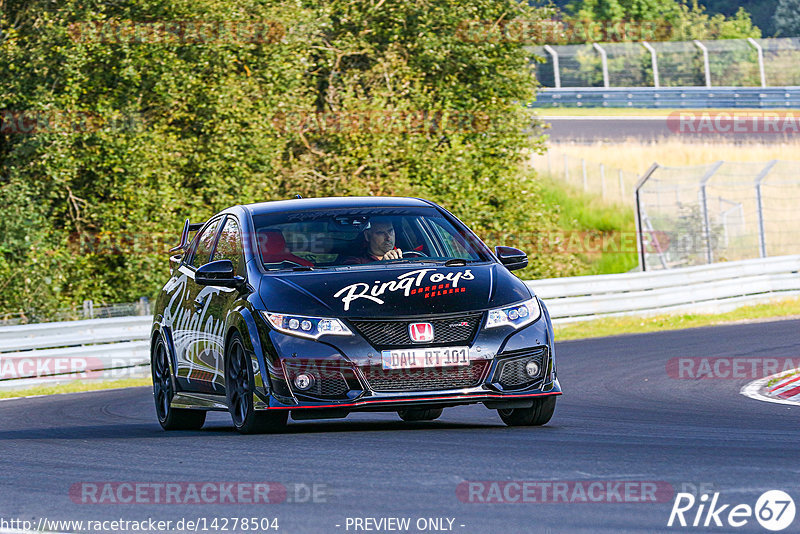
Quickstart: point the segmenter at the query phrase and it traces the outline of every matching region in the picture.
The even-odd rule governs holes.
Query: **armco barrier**
[[[650,88],[615,88],[595,87],[593,88],[540,88],[537,93],[537,99],[527,106],[532,108],[549,107],[669,108],[741,108],[796,109],[800,108],[800,87],[769,87],[765,88],[725,87],[702,88],[696,87]]]
[[[547,305],[554,324],[620,315],[642,315],[680,311],[725,311],[743,305],[776,298],[800,295],[800,255],[795,255],[715,264],[661,271],[525,281]],[[52,383],[73,369],[56,369],[47,365],[38,366],[31,362],[80,361],[80,371],[97,371],[81,378],[99,379],[119,377],[119,369],[140,369],[140,377],[147,374],[151,317],[132,317],[0,327],[0,369],[6,376],[0,380],[0,388],[13,388],[44,383]],[[24,371],[10,377],[9,370]]]
[[[604,316],[657,314],[681,311],[714,312],[728,311],[739,306],[776,298],[800,295],[800,255],[721,263],[670,270],[541,280],[526,282],[546,304],[554,322],[562,323],[593,319]]]
[[[45,323],[0,327],[0,388],[19,387],[79,378],[117,378],[143,375],[143,369],[136,369],[149,363],[149,337],[152,319],[149,315],[117,318]],[[120,369],[129,369],[126,374],[119,373]]]

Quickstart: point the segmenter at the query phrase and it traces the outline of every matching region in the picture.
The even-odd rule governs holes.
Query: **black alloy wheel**
[[[225,385],[228,406],[236,430],[244,434],[252,434],[277,432],[285,428],[288,416],[288,410],[276,410],[256,411],[253,404],[254,386],[254,380],[251,359],[245,351],[240,335],[236,333],[231,337],[226,354],[226,381]]]
[[[155,406],[158,419],[160,424],[164,430],[197,430],[203,427],[206,417],[206,411],[173,408],[171,404],[175,393],[175,388],[169,365],[169,358],[165,343],[160,333],[151,348],[151,369]]]

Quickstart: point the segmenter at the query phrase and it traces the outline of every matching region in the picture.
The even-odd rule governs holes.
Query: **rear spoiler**
[[[181,235],[180,242],[177,246],[173,247],[169,252],[172,253],[181,251],[185,250],[188,246],[189,242],[188,237],[190,232],[194,232],[198,231],[203,227],[205,223],[190,223],[189,219],[186,219],[183,228]]]

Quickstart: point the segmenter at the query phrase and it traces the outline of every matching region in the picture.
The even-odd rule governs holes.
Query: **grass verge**
[[[599,196],[584,193],[562,182],[543,176],[541,180],[541,194],[545,203],[552,206],[558,206],[558,216],[557,225],[562,235],[544,240],[547,247],[565,248],[569,252],[576,253],[582,268],[581,274],[600,274],[625,273],[638,266],[638,256],[635,249],[629,250],[630,237],[635,235],[635,221],[633,212],[629,207],[625,207],[603,201]],[[538,253],[549,252],[545,250]]]
[[[763,304],[742,307],[732,311],[720,314],[683,314],[661,315],[646,317],[617,317],[598,319],[574,324],[554,325],[555,337],[557,341],[651,332],[692,328],[766,319],[800,318],[800,298],[773,301]]]
[[[0,390],[0,399],[8,398],[34,396],[93,391],[142,386],[152,386],[152,380],[149,378],[137,378],[108,381],[84,381],[78,380],[68,383],[60,384],[49,386],[35,386],[27,388],[10,390]]]
[[[571,143],[552,143],[549,149],[552,163],[559,172],[564,167],[561,163],[564,154],[573,158],[572,165],[578,165],[581,158],[585,158],[590,168],[589,172],[596,172],[597,164],[602,163],[606,166],[610,185],[614,186],[615,169],[620,169],[639,177],[655,162],[665,166],[686,166],[707,165],[716,161],[724,160],[729,162],[766,163],[774,159],[796,161],[800,152],[800,140],[790,142],[738,144],[734,142],[688,142],[684,140],[666,139],[652,142],[626,141],[615,143],[598,142],[589,144]],[[599,190],[599,177],[590,175],[589,184]],[[572,177],[580,177],[580,168],[571,168]],[[627,183],[628,192],[633,191],[633,183]],[[545,160],[540,156],[540,163]]]

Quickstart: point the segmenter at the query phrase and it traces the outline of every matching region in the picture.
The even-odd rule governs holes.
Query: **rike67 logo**
[[[771,531],[782,531],[793,523],[796,511],[792,497],[782,490],[770,490],[760,495],[753,508],[748,504],[722,504],[719,499],[720,493],[716,492],[711,496],[704,494],[697,498],[690,493],[678,493],[675,498],[667,526],[694,527],[729,527],[738,528],[748,524],[755,517],[756,521],[764,528]]]

